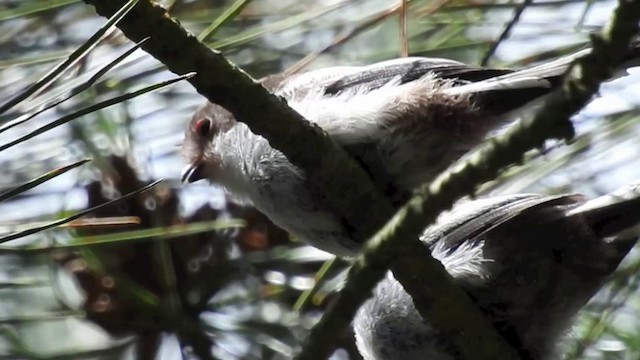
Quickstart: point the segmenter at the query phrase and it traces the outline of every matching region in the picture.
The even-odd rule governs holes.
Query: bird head
[[[182,146],[182,155],[187,164],[182,171],[181,178],[183,182],[189,183],[204,179],[215,180],[218,176],[221,166],[221,160],[216,154],[216,140],[218,139],[236,123],[236,121],[232,114],[220,106],[212,103],[208,103],[196,111],[185,129],[185,136]]]

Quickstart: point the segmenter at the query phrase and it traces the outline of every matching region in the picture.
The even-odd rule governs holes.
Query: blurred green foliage
[[[92,8],[78,1],[4,0],[0,7],[0,105],[17,98],[13,107],[4,106],[0,118],[0,238],[58,220],[137,190],[159,178],[167,178],[162,184],[114,205],[91,212],[98,220],[76,222],[5,243],[0,248],[0,358],[172,358],[212,348],[215,359],[287,359],[295,352],[335,291],[339,290],[346,263],[337,260],[304,303],[298,300],[313,286],[316,273],[329,256],[295,241],[254,210],[234,203],[218,190],[202,185],[183,187],[177,182],[182,164],[178,151],[184,123],[202,100],[185,82],[173,84],[174,76],[95,15]],[[513,18],[518,2],[428,1],[409,1],[406,32],[402,32],[398,2],[385,0],[329,1],[173,1],[163,2],[184,26],[256,77],[285,70],[295,71],[331,65],[365,63],[399,56],[404,42],[411,55],[447,57],[475,64],[489,54],[493,65],[524,65],[558,56],[580,47],[604,20],[613,2],[562,0],[530,3],[494,53],[486,54]],[[518,192],[523,191],[604,193],[638,177],[638,76],[632,76],[603,88],[602,97],[576,118],[578,136],[572,145],[550,144],[544,155],[531,154],[529,161],[485,187],[485,192]],[[637,285],[637,255],[633,252],[617,277],[586,307],[565,344],[571,358],[637,359],[640,349]],[[66,60],[69,68],[28,96],[16,97]],[[346,333],[338,358],[358,358],[351,335]],[[84,164],[85,157],[93,161],[65,174],[66,167]],[[91,38],[102,27],[105,33]]]

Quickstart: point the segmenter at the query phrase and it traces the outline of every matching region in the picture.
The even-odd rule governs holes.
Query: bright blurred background
[[[146,193],[91,214],[100,217],[138,216],[140,224],[123,224],[122,218],[109,225],[75,223],[67,227],[49,230],[0,244],[0,359],[172,359],[198,352],[198,336],[206,336],[213,345],[215,359],[290,359],[341,283],[346,263],[339,262],[325,276],[316,292],[303,301],[300,297],[313,286],[317,271],[331,256],[296,242],[251,209],[234,204],[220,189],[204,184],[180,185],[179,176],[183,163],[178,152],[185,122],[204,99],[184,81],[87,114],[8,148],[4,145],[84,108],[176,77],[139,49],[78,95],[10,129],[7,124],[37,111],[39,106],[73,90],[134,45],[116,30],[110,32],[60,78],[0,116],[0,194],[52,170],[89,157],[93,161],[0,203],[0,236],[63,217],[131,192],[161,177],[166,180]],[[406,3],[406,33],[400,20],[400,2],[387,0],[256,0],[252,1],[202,0],[162,1],[182,25],[255,77],[290,69],[308,69],[334,65],[362,64],[401,56],[405,42],[410,55],[454,58],[467,63],[517,67],[555,58],[586,45],[589,33],[600,30],[615,6],[615,1],[537,0],[526,4],[510,1],[415,0]],[[593,197],[640,178],[640,74],[631,70],[629,75],[603,85],[600,95],[574,119],[578,134],[573,144],[550,143],[543,155],[533,153],[526,165],[510,169],[503,177],[485,187],[483,193],[544,192],[581,192]],[[1,0],[0,9],[0,104],[29,87],[86,41],[106,22],[92,7],[75,0]],[[640,354],[640,313],[638,291],[638,255],[633,251],[611,283],[584,309],[564,344],[569,359],[637,359]],[[334,359],[358,359],[351,334],[345,334]],[[240,230],[231,219],[245,219],[248,225]],[[512,32],[498,42],[505,28],[511,24]]]

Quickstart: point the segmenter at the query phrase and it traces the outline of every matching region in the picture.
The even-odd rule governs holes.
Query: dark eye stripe
[[[204,137],[208,136],[209,133],[211,128],[211,123],[208,119],[204,118],[197,120],[195,124],[195,131],[199,136]]]

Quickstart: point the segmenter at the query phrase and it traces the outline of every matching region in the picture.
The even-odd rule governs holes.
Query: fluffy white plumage
[[[288,77],[271,76],[262,80],[269,90],[286,99],[289,105],[309,120],[319,125],[338,143],[359,160],[384,192],[397,204],[402,203],[416,186],[428,180],[481,141],[487,133],[503,122],[502,116],[509,111],[547,93],[551,86],[550,79],[558,78],[568,61],[545,67],[536,78],[536,71],[530,70],[522,77],[519,72],[476,68],[452,60],[415,57],[391,60],[363,67],[341,67],[322,69]],[[234,196],[254,205],[278,225],[310,244],[340,256],[353,256],[365,239],[355,239],[348,225],[340,215],[331,210],[319,185],[294,166],[278,151],[272,148],[264,138],[254,134],[242,123],[237,122],[229,112],[214,104],[208,104],[195,114],[187,129],[182,151],[189,165],[183,178],[189,181],[205,178],[222,185]],[[491,92],[492,108],[486,108],[483,96]],[[204,121],[208,124],[205,134],[197,130]]]

